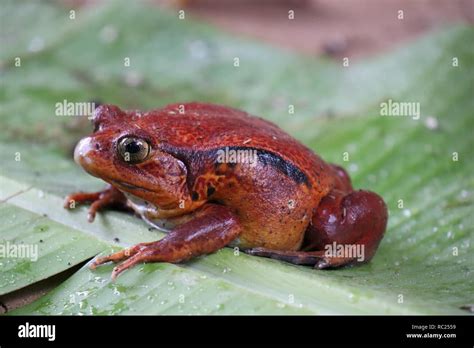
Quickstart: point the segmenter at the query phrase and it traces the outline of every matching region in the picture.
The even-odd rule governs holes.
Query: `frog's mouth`
[[[153,192],[151,190],[141,186],[137,186],[132,184],[117,180],[111,179],[112,182],[120,187],[123,187],[124,189],[133,190],[141,190],[149,192]]]

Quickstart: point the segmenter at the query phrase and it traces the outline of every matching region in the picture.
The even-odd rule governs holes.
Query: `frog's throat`
[[[147,223],[154,228],[162,232],[167,233],[171,231],[163,226],[160,226],[148,218],[147,215],[148,211],[153,208],[152,207],[156,209],[152,204],[134,195],[127,192],[122,191],[127,199],[127,205]]]

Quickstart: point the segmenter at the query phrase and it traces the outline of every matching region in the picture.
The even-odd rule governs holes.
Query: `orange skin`
[[[94,261],[92,268],[109,261],[120,262],[113,271],[113,278],[131,266],[143,262],[182,262],[197,256],[210,253],[228,245],[237,246],[250,254],[274,258],[297,264],[308,264],[320,268],[328,268],[369,261],[374,254],[386,228],[387,210],[384,201],[377,194],[367,191],[354,191],[347,173],[340,167],[326,163],[313,152],[270,122],[229,107],[200,103],[189,103],[172,105],[144,113],[136,111],[123,111],[111,104],[97,107],[93,121],[96,129],[91,136],[81,140],[75,149],[75,160],[89,173],[106,181],[109,185],[104,191],[95,193],[76,193],[67,197],[65,207],[71,207],[70,202],[92,202],[88,219],[92,221],[97,211],[112,205],[126,207],[134,211],[149,223],[166,220],[178,225],[164,238],[156,242],[140,244]],[[121,139],[140,139],[148,145],[149,153],[137,162],[132,163],[119,151]],[[359,245],[364,247],[363,258],[352,255],[328,254],[326,249],[335,242],[341,245]],[[221,156],[227,150],[228,154],[243,154],[249,157],[231,158]],[[142,147],[133,145],[130,151],[145,151]]]

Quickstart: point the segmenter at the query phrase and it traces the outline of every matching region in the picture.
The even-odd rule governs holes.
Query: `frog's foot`
[[[89,266],[90,269],[94,269],[98,266],[105,263],[110,262],[117,263],[124,260],[129,259],[139,253],[143,252],[146,248],[158,242],[152,242],[150,243],[141,243],[131,247],[103,257],[97,257]]]
[[[265,257],[284,261],[295,264],[302,265],[314,265],[320,260],[324,257],[323,252],[311,252],[291,251],[287,251],[277,250],[260,247],[254,248],[243,250],[246,253],[250,255]]]
[[[354,258],[334,257],[328,256],[325,251],[283,251],[264,248],[258,247],[260,248],[255,248],[244,250],[245,253],[256,256],[266,257],[287,262],[290,263],[300,265],[309,265],[314,266],[314,268],[322,269],[329,268],[335,268],[340,266],[349,264],[356,261]]]
[[[115,207],[126,208],[126,198],[123,193],[114,187],[109,184],[103,191],[91,193],[87,193],[79,192],[68,195],[65,200],[64,206],[66,209],[70,209],[75,208],[76,204],[87,203],[92,202],[92,203],[89,209],[88,218],[88,222],[93,222],[95,218],[97,212],[107,207]]]
[[[158,241],[149,243],[142,243],[127,249],[118,252],[105,257],[95,259],[89,267],[93,269],[102,264],[109,262],[122,262],[113,269],[112,276],[113,280],[121,273],[127,269],[139,263],[148,262],[167,262],[176,263],[188,260],[197,256],[214,252],[222,248],[238,237],[241,231],[241,227],[237,217],[229,208],[214,204],[207,204],[197,211],[193,219],[175,228],[162,239]]]

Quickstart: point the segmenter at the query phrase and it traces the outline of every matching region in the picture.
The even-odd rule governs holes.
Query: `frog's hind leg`
[[[327,196],[323,198],[313,215],[312,221],[306,232],[302,250],[298,251],[282,251],[259,248],[247,250],[249,254],[277,259],[297,264],[313,265],[317,268],[332,268],[351,264],[368,262],[373,256],[382,238],[386,227],[388,215],[386,206],[382,199],[375,193],[367,191],[353,191],[348,194],[338,190],[333,190]]]
[[[227,207],[215,204],[206,204],[194,215],[193,219],[176,227],[162,239],[155,242],[139,244],[108,256],[98,258],[94,260],[90,267],[94,268],[102,264],[110,261],[115,262],[122,262],[113,269],[112,278],[116,278],[120,273],[133,266],[139,263],[148,262],[166,262],[177,263],[188,260],[194,257],[214,252],[224,247],[238,237],[241,232],[241,226],[237,216]]]

